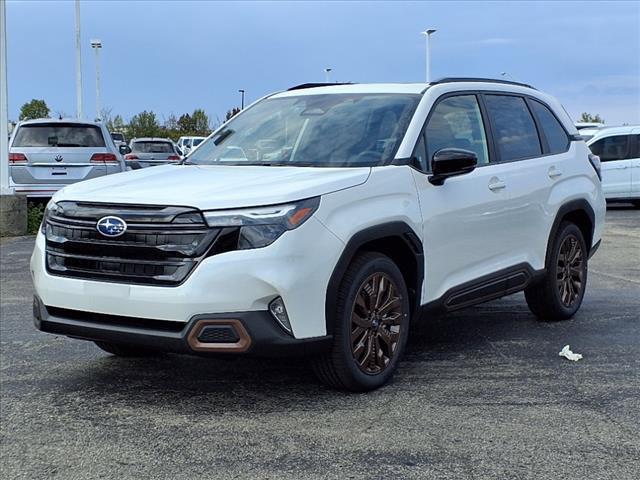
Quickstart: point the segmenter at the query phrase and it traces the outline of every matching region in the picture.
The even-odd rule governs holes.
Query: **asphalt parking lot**
[[[171,355],[150,359],[118,359],[101,352],[93,344],[40,333],[33,328],[31,309],[32,287],[27,268],[33,237],[4,240],[1,249],[1,477],[8,479],[152,478],[157,479],[231,478],[364,478],[637,479],[640,468],[640,210],[618,207],[608,210],[606,232],[601,248],[591,262],[586,300],[574,320],[555,323],[537,323],[519,294],[430,321],[424,332],[413,339],[392,385],[369,394],[348,394],[331,391],[318,383],[302,361],[241,359],[230,361]],[[558,351],[567,343],[585,358],[576,363],[559,358]]]

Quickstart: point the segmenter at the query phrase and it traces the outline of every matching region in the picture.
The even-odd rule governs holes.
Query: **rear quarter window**
[[[532,108],[537,118],[548,144],[550,154],[557,154],[567,151],[569,144],[569,138],[565,130],[555,116],[546,106],[539,102],[531,99]]]
[[[37,124],[20,126],[17,132],[12,146],[21,147],[62,147],[66,148],[81,147],[105,147],[105,142],[101,130],[97,127],[92,125],[72,124],[57,123],[55,124]]]

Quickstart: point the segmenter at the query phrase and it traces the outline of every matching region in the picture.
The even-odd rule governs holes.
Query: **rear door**
[[[12,158],[10,170],[12,181],[18,185],[68,184],[106,174],[108,169],[104,162],[92,162],[92,157],[96,154],[112,153],[107,149],[102,131],[98,126],[87,124],[52,122],[21,125],[13,139],[10,151]]]
[[[589,147],[594,154],[599,156],[601,161],[602,181],[602,186],[606,199],[622,199],[631,197],[632,187],[632,179],[633,155],[631,149],[631,135],[622,134],[620,135],[613,135],[601,138],[590,144]]]
[[[548,233],[551,221],[548,209],[550,191],[553,185],[562,175],[561,163],[568,158],[566,153],[544,156],[545,148],[526,97],[511,93],[486,93],[481,96],[491,123],[491,128],[501,180],[504,184],[507,197],[503,204],[503,216],[506,226],[498,241],[505,262],[510,266],[525,264],[535,270],[543,269]],[[566,150],[568,146],[568,137],[565,133],[560,150]]]

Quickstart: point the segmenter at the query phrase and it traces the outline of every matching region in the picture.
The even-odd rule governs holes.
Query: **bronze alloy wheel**
[[[401,322],[403,314],[403,301],[393,280],[386,273],[375,273],[367,278],[362,284],[358,291],[352,308],[351,321],[351,343],[352,355],[358,366],[363,372],[372,375],[378,374],[385,370],[391,361],[396,351],[400,337]]]
[[[584,256],[581,245],[577,238],[573,235],[568,235],[561,244],[557,262],[557,286],[562,304],[566,307],[571,307],[579,298],[584,285]]]

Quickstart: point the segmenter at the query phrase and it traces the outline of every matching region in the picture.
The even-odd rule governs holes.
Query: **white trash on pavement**
[[[565,345],[561,351],[559,352],[559,356],[560,356],[572,361],[577,361],[583,358],[582,354],[572,352],[570,348],[570,345]]]

